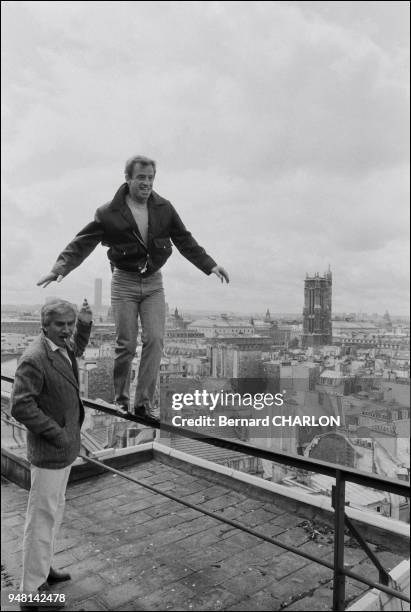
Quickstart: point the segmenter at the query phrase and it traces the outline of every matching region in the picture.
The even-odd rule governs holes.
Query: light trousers
[[[112,309],[116,327],[116,336],[114,370],[114,380],[115,400],[128,407],[130,403],[130,377],[132,361],[136,352],[138,329],[138,317],[140,317],[142,329],[142,350],[134,405],[150,408],[152,404],[158,376],[163,349],[165,329],[165,299],[161,272],[159,271],[146,278],[142,278],[137,273],[115,269],[112,276],[111,293]]]
[[[61,469],[49,469],[41,468],[31,465],[31,486],[28,503],[23,542],[23,570],[21,586],[21,590],[25,592],[37,590],[46,580],[52,564],[54,553],[54,546],[63,517],[65,504],[65,493],[70,472],[71,465]]]

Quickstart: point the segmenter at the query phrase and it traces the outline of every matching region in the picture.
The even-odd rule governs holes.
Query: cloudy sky
[[[199,243],[231,274],[231,284],[222,286],[215,276],[207,277],[176,252],[163,269],[169,307],[234,311],[302,312],[304,274],[333,269],[333,311],[408,313],[408,206],[409,2],[7,2],[2,3],[3,130],[2,251],[2,303],[42,303],[46,295],[58,295],[80,302],[85,295],[92,301],[94,278],[103,277],[105,302],[109,300],[110,268],[102,246],[60,284],[38,289],[35,282],[49,271],[59,252],[88,221],[98,206],[110,199],[123,180],[124,160],[139,152],[158,160],[155,190],[173,203]]]

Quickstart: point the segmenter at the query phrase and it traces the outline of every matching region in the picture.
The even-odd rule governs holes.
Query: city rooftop
[[[332,566],[334,553],[332,513],[321,504],[296,491],[285,492],[286,488],[187,454],[154,441],[135,447],[132,460],[129,448],[115,451],[117,463],[124,461],[121,471],[127,478],[139,480],[141,486],[112,472],[80,478],[85,466],[82,459],[77,460],[78,475],[73,469],[73,478],[68,488],[66,510],[56,557],[56,566],[71,572],[72,580],[55,587],[56,592],[65,593],[70,603],[69,610],[331,610],[333,603],[333,570],[202,513],[207,512],[279,541]],[[2,571],[3,598],[18,587],[21,568],[22,535],[28,492],[7,480],[2,480],[2,516],[3,520]],[[402,581],[409,579],[409,565],[404,568],[409,540],[408,525],[379,516],[351,511],[372,549],[386,569],[399,573]],[[378,572],[353,538],[345,534],[345,567],[373,581],[378,581]],[[344,609],[369,609],[354,606],[367,589],[366,585],[347,577]],[[161,494],[176,496],[182,503],[195,504],[199,510],[189,508]],[[14,461],[22,467],[26,460],[15,456]],[[4,610],[18,609],[4,602]],[[155,488],[157,492],[145,489],[143,485]]]

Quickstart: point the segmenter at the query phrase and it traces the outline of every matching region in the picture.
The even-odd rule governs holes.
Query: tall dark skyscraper
[[[94,289],[94,308],[96,312],[101,311],[102,307],[102,280],[101,278],[97,278],[96,280],[95,278]]]
[[[332,274],[330,269],[321,277],[318,272],[311,276],[306,276],[304,287],[303,331],[303,347],[327,345],[332,343]]]

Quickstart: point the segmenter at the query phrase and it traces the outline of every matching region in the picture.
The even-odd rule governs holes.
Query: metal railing
[[[85,461],[98,465],[106,470],[117,474],[143,487],[248,533],[330,569],[334,571],[333,588],[333,611],[341,611],[345,609],[345,580],[347,576],[410,604],[410,598],[390,584],[389,572],[384,568],[351,521],[345,513],[345,483],[350,482],[367,487],[405,497],[410,497],[409,485],[397,480],[360,472],[348,467],[340,466],[320,460],[304,457],[283,452],[264,449],[242,442],[236,442],[223,438],[218,438],[151,419],[121,413],[114,409],[100,404],[89,399],[82,399],[84,406],[124,419],[189,438],[194,439],[216,446],[268,460],[284,465],[333,477],[337,481],[332,492],[332,506],[334,510],[334,564],[330,563],[238,523],[183,500],[169,493],[157,489],[85,455],[81,455]],[[344,528],[347,527],[378,570],[380,583],[372,581],[344,567]],[[1,379],[7,382],[14,383],[12,377],[2,375]]]

